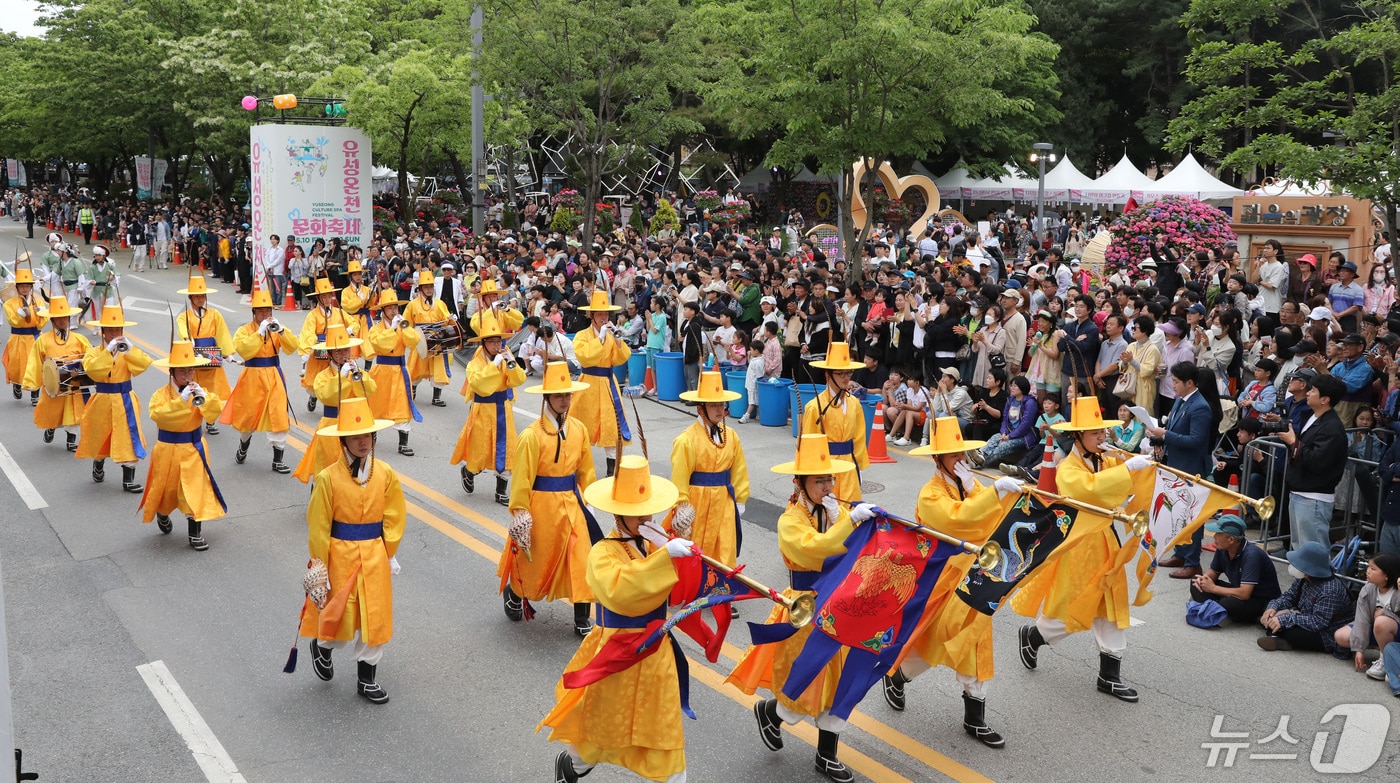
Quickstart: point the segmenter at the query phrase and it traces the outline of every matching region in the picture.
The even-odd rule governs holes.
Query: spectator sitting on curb
[[[1230,621],[1252,624],[1258,621],[1270,602],[1280,596],[1281,592],[1274,565],[1262,548],[1245,539],[1245,523],[1236,511],[1224,511],[1205,525],[1205,530],[1214,536],[1216,550],[1208,571],[1192,580],[1190,591],[1192,602],[1214,601],[1224,608],[1226,616],[1217,627],[1228,625]]]
[[[1340,648],[1349,649],[1354,653],[1354,664],[1357,671],[1365,671],[1369,677],[1379,680],[1386,678],[1384,659],[1379,657],[1368,669],[1365,660],[1365,651],[1371,646],[1383,651],[1396,638],[1400,623],[1400,590],[1395,590],[1400,574],[1400,555],[1379,554],[1372,559],[1366,568],[1366,583],[1361,590],[1356,603],[1354,622],[1335,631],[1335,640]]]
[[[1259,621],[1268,633],[1257,640],[1259,647],[1267,651],[1302,650],[1341,653],[1333,635],[1353,612],[1344,582],[1333,573],[1327,547],[1318,541],[1309,541],[1287,553],[1290,573],[1296,580],[1285,593],[1269,603]]]

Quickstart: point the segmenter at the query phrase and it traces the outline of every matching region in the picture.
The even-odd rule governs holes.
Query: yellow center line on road
[[[848,722],[872,737],[949,778],[964,783],[993,783],[990,779],[866,714],[855,711]],[[406,503],[409,515],[471,550],[493,564],[498,562],[500,551],[417,504]],[[471,519],[488,530],[505,538],[508,534],[504,527],[453,499],[405,475],[402,470],[395,468],[402,484],[433,502]],[[842,745],[841,758],[848,766],[876,783],[913,783],[907,777],[847,745]],[[758,699],[724,683],[725,675],[709,667],[705,661],[687,656],[693,665],[690,669],[692,676],[718,693],[749,709]],[[805,722],[795,725],[785,725],[783,730],[814,748],[817,743],[817,729]],[[727,641],[722,648],[725,656],[736,663],[743,652]],[[128,337],[154,356],[164,357],[167,353],[138,338]],[[304,452],[310,445],[290,436],[287,443],[299,452]],[[297,429],[309,435],[314,435],[314,429],[298,422]]]

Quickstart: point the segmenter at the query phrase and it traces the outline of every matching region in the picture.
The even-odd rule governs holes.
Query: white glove
[[[106,346],[106,350],[111,353],[117,353],[123,342],[122,338],[118,337],[108,342]]]
[[[822,498],[821,505],[825,509],[828,520],[834,522],[837,518],[839,514],[839,502],[834,495],[828,494]]]
[[[395,556],[391,556],[389,559],[389,563],[391,575],[396,576],[401,572],[401,567]]]
[[[278,320],[274,317],[270,317],[266,323],[272,324],[276,326],[280,332],[282,326]]]
[[[21,319],[27,320],[29,317],[29,307],[23,307],[18,308],[17,313]]]
[[[1130,472],[1135,472],[1147,468],[1152,464],[1152,460],[1148,456],[1139,455],[1130,458],[1126,461],[1125,466]]]
[[[492,361],[498,368],[504,366],[506,362],[506,354],[503,352],[498,354],[494,357]]]
[[[850,511],[850,516],[853,523],[859,524],[872,518],[876,515],[877,507],[871,504],[865,503],[859,503]]]
[[[686,501],[682,501],[676,507],[672,520],[672,528],[675,535],[683,537],[689,537],[691,533],[696,510],[692,504]]]
[[[180,392],[179,396],[184,401],[188,402],[193,397],[195,388],[194,384],[192,383],[186,385]]]
[[[340,371],[342,375],[348,378],[355,372],[357,368],[355,362],[352,360],[343,364]]]
[[[665,547],[671,538],[655,521],[649,521],[644,523],[640,526],[638,531],[641,537],[659,549]],[[681,538],[687,538],[688,536],[682,534]]]
[[[673,538],[666,543],[666,550],[673,559],[694,556],[694,544],[689,540],[682,538]]]
[[[965,460],[957,463],[954,469],[954,474],[960,482],[964,490],[968,490],[975,486],[975,478],[971,468]]]
[[[203,397],[207,398],[207,394],[203,388],[196,382],[191,382],[186,388],[193,388],[193,396]]]
[[[995,480],[993,485],[1001,497],[1003,497],[1020,492],[1024,484],[1022,480],[1008,476],[1004,476]]]
[[[519,509],[511,513],[512,520],[508,529],[508,533],[512,540],[521,548],[528,551],[531,543],[532,517],[529,511],[523,509]]]
[[[346,323],[345,328],[348,336],[354,336],[357,331],[357,323]]]
[[[262,322],[258,327],[257,331],[260,337],[265,337],[267,336],[271,321],[270,319]]]
[[[739,518],[742,519],[744,516],[746,509],[746,504],[742,503],[736,503]]]
[[[404,318],[402,314],[394,316],[390,324],[390,328],[395,329],[399,328],[404,322]]]

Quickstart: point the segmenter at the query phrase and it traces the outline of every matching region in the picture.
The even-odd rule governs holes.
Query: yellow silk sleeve
[[[383,536],[387,553],[391,557],[395,556],[406,527],[406,502],[398,475],[385,463],[376,459],[378,469],[386,470],[386,493],[384,505]]]
[[[790,566],[800,570],[811,571],[820,570],[826,558],[846,552],[845,542],[853,530],[854,526],[846,509],[841,507],[836,523],[830,526],[826,532],[819,532],[812,524],[809,516],[790,506],[780,517],[777,525],[780,552]]]
[[[586,578],[598,601],[611,611],[630,616],[646,614],[664,603],[678,579],[669,554],[662,548],[641,559],[629,559],[623,548],[629,545],[612,541],[605,541],[593,546],[589,552]]]

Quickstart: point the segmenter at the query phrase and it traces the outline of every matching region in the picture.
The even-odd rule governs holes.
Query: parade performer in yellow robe
[[[25,382],[33,356],[33,346],[48,318],[45,303],[34,291],[35,280],[32,269],[24,267],[15,270],[16,295],[5,301],[3,307],[11,332],[3,353],[3,360],[7,381],[11,384],[12,394],[16,400],[21,399],[24,388],[31,390],[31,405],[37,405],[39,397],[39,386],[37,381],[32,385]]]
[[[508,335],[519,331],[524,321],[524,315],[521,311],[508,307],[499,301],[501,293],[494,280],[489,279],[482,282],[477,294],[479,301],[478,309],[471,317],[469,321],[473,334],[479,336],[485,333],[492,332]]]
[[[509,508],[512,519],[507,540],[498,565],[505,615],[514,622],[534,614],[529,602],[562,599],[574,602],[574,633],[586,637],[593,626],[589,617],[594,596],[585,575],[590,548],[603,534],[585,506],[581,492],[595,481],[595,469],[586,429],[582,423],[569,415],[574,395],[587,388],[587,384],[571,381],[566,362],[553,362],[546,365],[541,384],[523,389],[525,393],[543,395],[544,401],[540,417],[520,434],[516,449],[516,462],[510,486]]]
[[[329,355],[329,365],[317,375],[313,388],[324,409],[317,430],[336,424],[340,402],[349,398],[368,398],[377,390],[377,385],[371,376],[363,372],[352,357],[352,350],[361,344],[360,338],[349,338],[345,323],[333,322],[326,327],[326,340],[312,347]],[[311,442],[293,472],[294,477],[306,484],[323,469],[339,459],[340,447],[337,439],[313,435]]]
[[[500,319],[486,319],[473,339],[480,342],[480,346],[467,366],[462,391],[469,403],[469,412],[453,451],[450,464],[461,464],[460,473],[463,487],[469,493],[473,492],[475,474],[491,468],[495,473],[496,481],[495,501],[502,505],[509,506],[508,484],[514,463],[517,439],[513,409],[514,389],[524,383],[526,376],[524,363],[516,359],[505,345],[506,334],[500,330]]]
[[[1020,614],[1037,618],[1033,624],[1024,625],[1019,632],[1021,661],[1028,669],[1036,669],[1039,646],[1058,642],[1070,634],[1092,628],[1099,651],[1100,667],[1096,689],[1128,702],[1136,702],[1139,694],[1120,680],[1121,659],[1127,645],[1124,631],[1130,624],[1126,561],[1116,530],[1111,526],[1073,545],[1060,558],[1035,572],[1012,599],[1012,607]],[[1057,467],[1057,493],[1082,502],[1108,508],[1120,507],[1132,490],[1131,472],[1147,469],[1152,464],[1146,456],[1136,456],[1124,461],[1104,453],[1109,428],[1123,422],[1103,419],[1096,397],[1082,397],[1075,400],[1070,421],[1052,425],[1052,429],[1073,433],[1074,449]]]
[[[610,321],[611,313],[622,309],[609,303],[606,290],[594,290],[589,306],[578,309],[589,313],[591,324],[576,335],[573,341],[574,352],[582,371],[582,379],[591,388],[579,395],[574,408],[574,415],[582,421],[594,439],[592,443],[610,453],[619,442],[630,443],[631,435],[621,404],[621,398],[614,371],[617,366],[626,364],[632,351],[619,339],[616,328]],[[607,475],[613,475],[615,457],[607,456]]]
[[[439,324],[450,320],[450,315],[445,304],[440,300],[434,300],[434,279],[431,271],[423,270],[418,277],[417,294],[404,309],[404,319],[415,328],[427,324]],[[433,388],[432,406],[445,407],[441,394],[448,384],[450,377],[450,358],[445,351],[437,355],[424,357],[415,352],[409,358],[409,373],[413,386],[415,399],[418,384],[425,379],[429,380]]]
[[[400,300],[393,288],[381,291],[373,309],[379,310],[379,319],[369,331],[369,339],[374,355],[374,365],[370,372],[377,388],[368,400],[376,417],[393,421],[398,434],[398,453],[405,456],[413,456],[414,452],[408,444],[412,422],[421,422],[422,418],[414,402],[413,387],[407,369],[407,353],[423,339],[421,333],[407,322],[400,312],[400,307],[407,303]]]
[[[366,341],[356,353],[369,361],[375,357],[374,346],[368,340],[373,320],[372,315],[376,298],[374,288],[363,283],[364,273],[363,265],[359,259],[350,259],[347,267],[348,285],[340,292],[340,306],[354,325],[353,333],[356,337]]]
[[[860,471],[869,468],[870,462],[867,453],[864,409],[859,400],[850,396],[848,391],[853,371],[864,367],[863,363],[851,360],[848,344],[843,342],[832,342],[824,359],[811,362],[811,367],[825,371],[826,387],[813,400],[805,401],[801,427],[801,433],[822,433],[827,437],[833,458],[852,462],[857,470],[838,474],[835,493],[841,500],[853,503],[862,500]]]
[[[627,454],[617,467],[616,476],[595,481],[584,492],[588,504],[617,518],[614,531],[590,549],[587,562],[587,580],[601,606],[597,626],[586,637],[556,687],[556,705],[539,726],[552,728],[549,739],[570,746],[556,756],[554,780],[574,783],[599,763],[620,765],[648,780],[676,783],[685,779],[685,742],[682,722],[683,708],[677,660],[678,645],[663,640],[650,648],[653,652],[628,666],[579,687],[568,687],[574,673],[582,669],[607,648],[614,637],[622,637],[613,647],[635,636],[632,648],[646,636],[646,629],[665,620],[669,595],[678,580],[673,559],[694,556],[693,544],[681,538],[661,542],[665,545],[649,544],[640,537],[653,515],[663,513],[675,503],[678,490],[667,480],[651,475],[646,458]]]
[[[989,747],[1004,748],[1005,740],[985,723],[985,704],[989,681],[993,675],[992,618],[953,596],[976,563],[976,555],[964,554],[950,558],[929,597],[925,617],[905,648],[912,651],[894,673],[884,677],[884,697],[894,710],[905,709],[905,685],[927,670],[942,664],[952,668],[963,689],[965,731]],[[968,542],[983,543],[990,539],[1005,515],[1000,500],[1003,494],[1019,493],[1022,481],[1007,476],[997,479],[994,487],[977,484],[965,453],[983,447],[986,441],[964,441],[956,417],[937,418],[930,445],[912,450],[909,454],[935,457],[935,473],[918,494],[916,522]]]
[[[195,383],[225,402],[232,392],[222,364],[223,360],[235,354],[234,342],[226,322],[221,313],[207,305],[207,295],[218,290],[208,288],[205,277],[191,265],[186,287],[175,292],[188,298],[188,307],[177,316],[177,330],[181,339],[192,340],[197,354],[211,360],[195,370]],[[215,421],[206,422],[206,433],[216,435],[219,431]]]
[[[81,417],[79,442],[75,457],[93,460],[92,475],[94,482],[101,483],[105,479],[104,460],[109,457],[122,467],[122,487],[125,492],[140,493],[144,487],[135,481],[137,461],[146,457],[145,443],[139,422],[141,404],[132,388],[131,378],[145,371],[153,361],[150,356],[129,342],[122,331],[136,323],[126,321],[120,303],[112,303],[104,308],[100,320],[87,322],[87,326],[100,329],[102,343],[90,348],[83,357],[83,369],[97,386]]]
[[[793,476],[794,490],[777,526],[779,550],[792,580],[784,595],[792,600],[806,594],[815,598],[815,583],[827,558],[846,553],[845,541],[857,524],[873,517],[874,507],[861,503],[848,512],[833,493],[839,475],[856,470],[854,464],[831,456],[827,439],[819,433],[806,433],[799,439],[794,460],[771,467],[773,473]],[[754,710],[764,745],[775,752],[784,746],[781,723],[795,724],[807,718],[820,730],[816,768],[833,781],[852,781],[855,775],[837,758],[840,734],[848,722],[829,714],[847,655],[843,647],[796,701],[781,692],[795,660],[815,628],[810,623],[783,641],[750,646],[726,681],[751,696],[760,688],[769,689],[776,697],[755,703]],[[788,607],[776,604],[766,624],[788,623]]]
[[[335,287],[327,276],[316,277],[313,298],[316,304],[307,314],[299,338],[299,348],[305,359],[303,364],[301,385],[308,393],[307,410],[314,413],[317,400],[315,389],[315,378],[330,364],[326,352],[314,349],[316,345],[325,341],[327,326],[331,323],[350,325],[346,332],[355,335],[356,330],[348,313],[340,307]]]
[[[234,336],[234,346],[243,364],[243,369],[219,419],[239,432],[240,440],[235,459],[238,464],[245,463],[253,431],[265,432],[273,450],[272,469],[278,473],[291,473],[291,468],[284,463],[285,444],[290,426],[288,392],[278,352],[290,355],[299,349],[298,339],[273,317],[271,296],[268,291],[255,288],[251,299],[252,321],[239,327]]]
[[[332,651],[351,643],[358,669],[357,692],[375,705],[388,702],[389,696],[377,681],[377,667],[393,632],[392,576],[400,571],[395,555],[405,530],[406,504],[399,478],[387,463],[375,458],[375,433],[392,425],[391,421],[373,418],[365,398],[343,399],[336,424],[316,430],[318,436],[338,438],[343,451],[340,459],[316,475],[307,515],[309,550],[313,565],[323,563],[327,574],[326,597],[321,607],[309,597],[303,606],[300,636],[309,637],[314,671],[325,682],[334,676]]]
[[[193,342],[179,339],[171,345],[169,358],[156,360],[153,364],[170,371],[170,382],[156,391],[149,400],[149,413],[157,428],[157,442],[153,449],[141,506],[144,524],[155,520],[161,533],[169,534],[173,527],[169,514],[177,509],[187,517],[189,545],[198,552],[209,547],[202,534],[202,523],[223,517],[227,510],[227,505],[213,476],[204,439],[203,425],[215,419],[225,402],[212,391],[204,388],[195,380],[196,368],[208,365],[209,359],[195,355]]]
[[[727,403],[740,397],[738,393],[724,390],[721,372],[703,372],[700,377],[697,390],[680,393],[683,400],[696,403],[697,420],[674,441],[671,453],[672,479],[680,491],[680,499],[672,523],[676,532],[693,540],[705,553],[730,567],[735,566],[742,542],[741,520],[750,492],[749,477],[743,448],[736,431],[724,425],[728,410]]]
[[[73,308],[61,292],[51,298],[48,313],[51,330],[38,338],[34,344],[31,358],[26,369],[25,387],[40,386],[45,359],[53,359],[57,362],[81,362],[82,358],[91,347],[89,341],[82,335],[70,329],[71,317],[82,314],[80,310]],[[44,443],[52,442],[57,428],[65,429],[68,452],[76,452],[77,448],[80,420],[91,392],[89,388],[51,397],[46,390],[41,388],[40,400],[34,410],[33,419],[36,426],[42,430]]]

